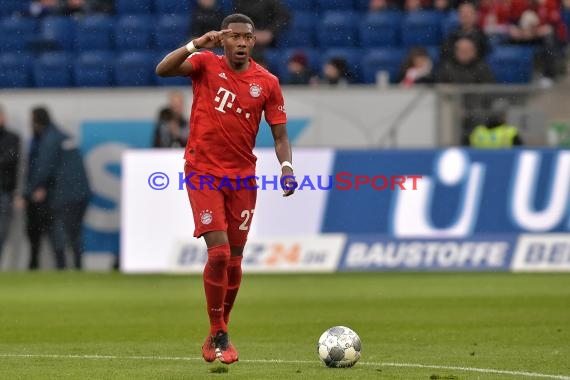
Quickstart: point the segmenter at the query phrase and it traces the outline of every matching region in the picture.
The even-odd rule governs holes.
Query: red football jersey
[[[209,51],[193,53],[187,60],[193,64],[192,82],[193,86],[193,101],[190,120],[190,133],[184,157],[189,164],[198,171],[217,176],[226,176],[230,178],[250,176],[255,174],[256,157],[253,152],[262,114],[265,111],[265,118],[269,125],[286,124],[286,116],[283,97],[278,79],[251,59],[249,67],[245,72],[235,73],[226,62],[225,57],[216,55]]]

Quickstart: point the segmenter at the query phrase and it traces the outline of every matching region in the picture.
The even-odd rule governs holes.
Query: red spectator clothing
[[[218,56],[208,50],[192,54],[187,60],[192,63],[193,71],[191,75],[193,86],[193,101],[190,122],[190,133],[184,157],[189,165],[198,172],[227,178],[245,177],[255,174],[256,157],[253,152],[263,111],[268,125],[284,124],[287,120],[284,105],[284,101],[278,79],[250,58],[249,68],[243,72],[234,72],[228,64],[224,56]]]
[[[506,0],[482,0],[481,3],[479,13],[479,27],[486,32],[493,32],[498,31],[502,28],[505,29],[510,22],[510,13],[509,2]],[[506,33],[506,30],[502,31]]]
[[[548,3],[548,0],[546,3],[533,8],[532,8],[537,14],[540,20],[540,25],[544,25],[549,24],[554,28],[554,32],[559,41],[563,42],[567,42],[567,29],[561,15],[560,8],[554,3]]]

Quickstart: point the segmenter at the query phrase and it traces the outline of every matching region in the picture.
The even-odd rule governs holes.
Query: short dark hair
[[[221,26],[222,29],[227,29],[230,23],[241,23],[250,24],[254,30],[255,26],[251,18],[243,14],[237,13],[226,16],[223,20]]]
[[[32,111],[32,118],[33,122],[39,125],[44,126],[48,126],[52,124],[50,115],[48,111],[45,107],[39,107],[35,107]]]

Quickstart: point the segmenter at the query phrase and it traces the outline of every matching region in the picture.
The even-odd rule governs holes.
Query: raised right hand
[[[232,31],[231,29],[226,29],[219,31],[211,31],[198,38],[194,39],[194,46],[199,49],[206,48],[211,48],[220,47],[223,37]]]

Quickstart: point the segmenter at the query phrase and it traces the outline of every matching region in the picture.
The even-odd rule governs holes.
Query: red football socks
[[[229,262],[227,270],[228,282],[227,290],[224,302],[224,321],[226,325],[229,323],[229,316],[231,311],[239,289],[241,281],[242,275],[242,270],[241,265],[243,256],[231,256]]]
[[[217,331],[221,330],[227,333],[227,326],[224,320],[224,300],[226,297],[226,291],[228,287],[228,265],[230,261],[230,248],[228,243],[208,248],[208,259],[204,269],[203,276],[204,286],[206,297],[207,307],[210,323],[210,331],[213,336]]]

